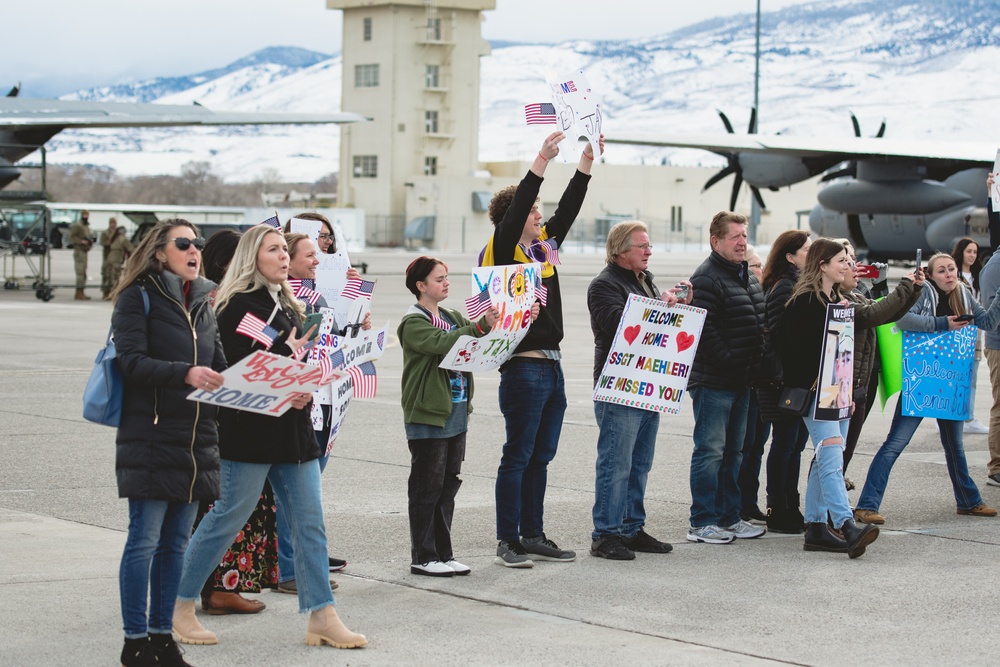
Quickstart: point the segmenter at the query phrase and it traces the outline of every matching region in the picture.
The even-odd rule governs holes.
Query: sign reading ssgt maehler
[[[653,411],[675,414],[679,412],[705,319],[706,310],[682,304],[670,307],[660,300],[632,294],[625,307],[610,353],[598,380],[593,399]]]

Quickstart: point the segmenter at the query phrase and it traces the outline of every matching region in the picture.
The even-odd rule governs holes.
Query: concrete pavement
[[[569,404],[558,456],[550,467],[545,529],[550,538],[580,554],[576,563],[539,563],[529,571],[495,566],[493,483],[504,433],[496,398],[498,375],[480,374],[454,524],[455,556],[473,568],[472,576],[441,580],[411,575],[405,499],[409,462],[399,405],[400,351],[394,341],[379,364],[378,398],[354,402],[322,483],[331,553],[350,561],[346,571],[336,574],[338,611],[350,628],[368,635],[370,646],[349,652],[303,645],[306,621],[292,596],[264,592],[267,610],[254,616],[201,617],[219,636],[220,645],[185,647],[187,659],[198,667],[230,665],[411,664],[579,664],[592,663],[698,665],[776,663],[810,664],[966,664],[991,662],[994,656],[1000,520],[957,516],[935,426],[926,421],[894,469],[883,508],[887,528],[862,558],[802,552],[802,537],[772,535],[721,547],[684,542],[690,498],[688,478],[693,420],[689,403],[677,417],[661,418],[657,455],[647,489],[648,533],[676,545],[671,555],[640,554],[633,562],[610,562],[588,556],[596,435],[590,392],[593,344],[585,302],[585,287],[601,267],[602,255],[564,253],[561,271],[567,331],[564,349]],[[72,289],[58,289],[53,301],[43,304],[29,291],[0,293],[0,451],[0,528],[0,662],[14,666],[115,664],[122,645],[116,574],[127,523],[126,502],[117,498],[114,474],[114,431],[82,420],[80,395],[96,353],[106,335],[111,308],[107,302],[72,302]],[[364,254],[371,275],[380,277],[373,304],[375,321],[397,320],[412,300],[403,285],[402,271],[414,253],[375,250]],[[669,253],[658,247],[650,264],[662,288],[691,273],[702,253]],[[889,417],[872,413],[849,475],[861,484],[871,457],[888,431]],[[1000,488],[985,486],[986,436],[965,437],[971,469],[987,504],[1000,504]],[[461,305],[472,257],[449,255],[453,287],[450,304]],[[53,282],[66,284],[73,271],[70,251],[54,251]],[[985,366],[980,374],[976,414],[985,422],[991,396]]]

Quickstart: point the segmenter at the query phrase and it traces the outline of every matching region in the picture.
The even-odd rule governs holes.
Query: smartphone
[[[918,248],[916,251],[916,265],[915,272],[918,277],[923,277],[922,260],[922,250]]]
[[[962,322],[969,322],[974,320],[975,316],[972,314],[965,314],[956,317],[956,320]]]
[[[689,286],[685,284],[679,284],[675,285],[675,289],[674,293],[679,301],[684,301],[688,297],[689,291]]]
[[[319,327],[323,319],[322,313],[312,313],[305,318],[303,333],[309,331],[309,329],[315,326],[315,329],[310,337],[310,340],[318,336],[319,332]]]
[[[880,273],[879,269],[875,266],[864,264],[857,264],[858,274],[860,278],[865,278],[874,279],[879,277]]]

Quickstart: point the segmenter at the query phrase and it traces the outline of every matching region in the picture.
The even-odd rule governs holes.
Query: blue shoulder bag
[[[124,389],[124,382],[118,361],[113,335],[113,330],[109,330],[108,338],[105,345],[99,352],[83,394],[83,417],[89,421],[116,428],[120,426]],[[145,289],[140,284],[145,316],[149,315],[149,298]]]

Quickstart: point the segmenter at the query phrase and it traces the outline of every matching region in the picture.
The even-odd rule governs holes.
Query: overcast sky
[[[139,0],[18,0],[4,3],[3,55],[0,61],[0,94],[19,81],[24,83],[23,94],[36,97],[60,94],[82,88],[161,76],[189,74],[221,66],[266,46],[295,45],[330,54],[340,50],[341,12],[327,9],[325,0],[174,0],[153,3]],[[661,34],[711,17],[756,11],[756,0],[623,0],[573,0],[572,5],[553,1],[525,0],[497,0],[497,10],[485,12],[484,37],[493,40],[557,42],[570,39],[616,39],[646,37]],[[761,0],[763,13],[807,0]],[[570,5],[576,13],[571,19],[559,14]]]

